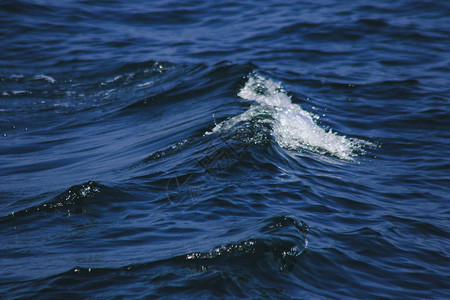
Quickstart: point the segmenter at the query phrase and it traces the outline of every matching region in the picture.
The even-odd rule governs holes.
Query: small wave
[[[0,218],[0,222],[5,220],[9,220],[13,218],[19,218],[39,211],[43,212],[54,213],[62,212],[68,215],[75,213],[82,213],[86,211],[85,207],[88,200],[94,197],[99,193],[103,186],[93,181],[90,181],[84,184],[72,186],[72,187],[52,200],[39,205],[15,212],[11,212],[8,216]]]
[[[57,80],[52,77],[47,75],[41,74],[39,75],[37,75],[32,79],[37,80],[44,80],[50,83],[55,83],[56,81]]]
[[[271,133],[273,137],[280,146],[286,149],[293,150],[306,149],[323,154],[330,154],[344,160],[351,160],[358,152],[362,152],[362,146],[370,144],[364,141],[339,135],[331,130],[327,131],[316,124],[318,117],[304,110],[298,105],[293,103],[280,84],[256,74],[251,74],[245,86],[239,91],[238,96],[244,100],[253,101],[252,105],[248,110],[241,114],[224,121],[216,125],[209,134],[216,132],[226,132],[232,130],[243,122],[256,122],[260,124],[268,124],[271,128]]]

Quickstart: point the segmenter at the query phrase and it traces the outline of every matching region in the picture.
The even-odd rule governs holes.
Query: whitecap
[[[316,121],[318,117],[304,110],[297,104],[293,103],[280,84],[256,74],[251,74],[248,79],[245,85],[237,94],[241,99],[253,102],[248,110],[241,114],[226,120],[216,125],[209,134],[216,132],[224,132],[232,130],[237,127],[243,122],[255,122],[269,124],[271,129],[271,134],[276,142],[285,149],[294,150],[307,149],[322,154],[326,153],[345,160],[350,160],[358,153],[362,152],[362,148],[367,142],[337,134],[331,130],[326,130],[318,125]]]
[[[57,81],[52,77],[47,75],[41,74],[39,75],[35,75],[33,79],[38,80],[44,80],[49,82],[53,84],[54,83]]]

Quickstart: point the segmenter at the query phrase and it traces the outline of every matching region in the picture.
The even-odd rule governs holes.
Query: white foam
[[[270,125],[273,137],[280,146],[287,149],[294,150],[307,149],[319,153],[328,153],[341,159],[352,160],[352,156],[355,156],[355,150],[361,150],[363,142],[356,139],[351,139],[331,131],[327,131],[321,127],[317,125],[315,121],[318,117],[304,110],[299,105],[291,103],[291,98],[286,94],[280,84],[256,74],[252,74],[243,88],[239,91],[238,96],[244,100],[253,102],[250,109],[239,115],[224,121],[218,124],[213,128],[211,133],[230,130],[239,123],[257,120],[260,123],[266,123]]]
[[[34,79],[37,80],[43,80],[47,81],[51,83],[55,83],[57,81],[52,77],[47,75],[41,74],[39,75],[34,76]]]

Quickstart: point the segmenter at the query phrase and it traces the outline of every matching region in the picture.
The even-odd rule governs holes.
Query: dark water
[[[197,1],[2,1],[0,7],[0,298],[303,298],[307,299],[380,298],[444,299],[450,297],[450,205],[450,118],[449,114],[450,6],[448,1]]]

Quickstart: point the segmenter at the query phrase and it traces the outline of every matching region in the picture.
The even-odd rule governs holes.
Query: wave
[[[6,216],[0,217],[0,222],[16,220],[19,218],[35,213],[65,213],[68,215],[75,213],[81,213],[86,212],[86,205],[90,199],[95,197],[98,193],[106,187],[99,184],[93,181],[90,181],[83,184],[73,186],[53,199],[36,206],[26,208],[22,210],[12,212]]]
[[[238,96],[245,101],[251,101],[251,105],[249,109],[243,113],[226,120],[216,125],[210,132],[206,132],[206,134],[228,132],[239,129],[244,123],[251,122],[260,125],[270,126],[271,134],[277,143],[282,147],[289,150],[298,150],[305,149],[322,154],[329,154],[344,160],[353,160],[353,157],[363,152],[363,147],[370,144],[369,142],[340,135],[330,130],[325,130],[316,123],[318,116],[312,114],[304,110],[297,104],[293,103],[280,84],[265,78],[253,72],[249,77],[243,88],[239,91]],[[258,136],[257,131],[254,136]]]
[[[114,295],[132,295],[137,282],[143,279],[151,283],[144,292],[153,299],[181,293],[185,296],[193,292],[198,293],[211,297],[211,290],[218,294],[232,296],[237,294],[255,297],[268,296],[276,297],[280,291],[287,296],[288,283],[290,276],[297,276],[292,272],[301,268],[297,264],[308,252],[308,243],[306,238],[309,228],[304,222],[289,216],[280,215],[270,218],[256,221],[253,225],[246,223],[257,230],[246,237],[234,242],[225,243],[212,247],[201,244],[192,244],[191,246],[206,249],[198,251],[188,251],[175,255],[170,255],[147,261],[118,266],[113,263],[99,263],[88,258],[79,261],[78,265],[69,267],[60,273],[51,275],[35,280],[27,280],[5,281],[0,284],[0,289],[7,292],[14,297],[35,296],[45,292],[46,297],[55,297],[62,296],[59,288],[62,281],[66,281],[64,285],[69,285],[72,290],[79,291],[78,296],[83,296],[84,291],[101,290],[111,284],[121,285],[120,291]],[[262,289],[251,289],[254,284],[260,285]],[[273,285],[278,285],[280,289],[274,290]],[[221,287],[219,291],[212,287]]]

